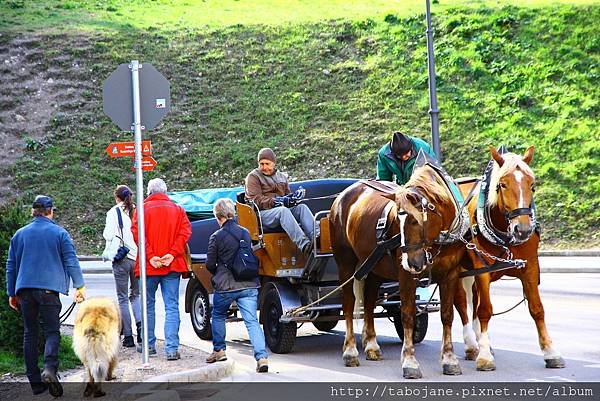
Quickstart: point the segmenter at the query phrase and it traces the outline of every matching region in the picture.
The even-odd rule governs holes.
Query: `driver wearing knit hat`
[[[409,180],[413,170],[417,155],[421,149],[435,159],[438,159],[428,143],[418,138],[409,136],[398,131],[392,133],[392,139],[379,150],[377,161],[377,180],[392,181],[395,177],[395,182],[400,185],[404,185]]]
[[[260,219],[264,228],[270,228],[274,229],[280,227],[288,234],[290,238],[302,252],[307,253],[311,251],[314,228],[314,217],[306,204],[299,202],[300,198],[293,194],[290,188],[287,175],[276,169],[276,156],[273,150],[269,148],[262,148],[258,153],[257,157],[258,167],[249,173],[245,180],[245,199],[254,203],[260,209]]]

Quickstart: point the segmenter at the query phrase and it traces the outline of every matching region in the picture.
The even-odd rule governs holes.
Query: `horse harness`
[[[482,178],[481,187],[478,200],[476,214],[476,229],[483,235],[486,240],[495,245],[504,247],[519,245],[529,240],[532,233],[525,239],[519,240],[512,234],[498,230],[493,224],[490,214],[490,208],[487,203],[490,187],[491,175],[494,165],[494,160],[490,160],[485,170]],[[531,206],[527,208],[517,208],[508,212],[503,212],[504,217],[509,221],[518,216],[527,215],[531,216],[535,230],[539,232],[539,226],[537,223],[535,209],[535,203],[532,198]],[[495,189],[503,200],[502,190],[501,192],[499,183]]]
[[[428,269],[431,275],[431,267],[435,258],[441,251],[442,247],[460,241],[464,243],[468,249],[473,250],[484,264],[484,268],[468,270],[460,273],[459,277],[473,276],[490,272],[513,268],[521,268],[525,266],[525,261],[518,259],[513,261],[511,252],[503,245],[504,250],[497,257],[477,248],[474,243],[470,242],[465,238],[473,238],[476,234],[476,227],[470,227],[467,206],[475,194],[475,190],[480,182],[484,184],[486,176],[480,179],[473,186],[463,202],[458,202],[453,195],[456,211],[455,218],[448,230],[441,232],[437,239],[430,242],[424,240],[427,236],[427,211],[429,210],[439,215],[433,204],[428,201],[426,197],[415,188],[410,190],[421,198],[421,207],[423,219],[423,242],[409,245],[402,245],[402,232],[389,238],[389,231],[392,225],[388,223],[388,216],[395,203],[390,200],[382,210],[381,215],[377,222],[376,233],[377,245],[356,271],[353,277],[358,280],[363,280],[384,255],[388,255],[393,261],[392,250],[400,249],[401,252],[406,252],[416,249],[422,249],[426,256]],[[394,191],[394,187],[380,182],[364,181],[365,184],[378,191],[390,194]],[[483,258],[482,254],[497,262],[492,265],[488,265]],[[432,256],[431,249],[433,245],[438,245],[438,252]],[[527,210],[517,209],[511,213],[526,213]],[[396,219],[407,212],[399,211]],[[436,167],[436,170],[441,177],[447,179]],[[502,258],[503,255],[507,255],[509,259]]]
[[[427,215],[429,211],[437,214],[435,206],[427,200],[427,198],[416,189],[410,190],[419,196],[423,223],[422,242],[403,246],[403,233],[400,231],[399,233],[389,237],[392,224],[388,224],[388,216],[395,204],[391,199],[382,210],[381,215],[377,222],[376,229],[376,235],[377,245],[356,271],[353,277],[358,280],[363,280],[384,255],[388,255],[393,261],[393,257],[391,251],[399,249],[403,253],[417,249],[421,249],[425,253],[428,267],[432,265],[433,259],[431,252],[431,247],[435,242],[426,241],[427,235]],[[371,185],[371,182],[365,182],[365,184],[377,190],[381,190],[379,186]],[[401,210],[397,213],[396,220],[400,221],[400,216],[407,213]]]
[[[462,239],[468,249],[473,250],[485,267],[477,269],[472,269],[459,273],[460,278],[491,272],[514,268],[520,269],[525,267],[526,261],[519,259],[513,259],[513,256],[508,247],[519,245],[530,239],[531,234],[526,238],[522,240],[517,240],[514,236],[507,232],[503,232],[494,227],[490,214],[490,208],[487,204],[487,199],[489,194],[491,175],[494,165],[494,160],[490,160],[484,171],[484,174],[481,180],[481,188],[479,194],[476,213],[476,222],[471,228],[473,238],[479,233],[488,241],[493,244],[502,248],[502,251],[496,256],[490,254],[476,247],[474,243],[469,243]],[[522,215],[527,215],[531,216],[535,227],[535,231],[539,232],[539,228],[535,216],[535,204],[533,200],[529,208],[517,208],[509,212],[503,213],[507,221]],[[483,256],[486,256],[497,262],[492,265],[488,265]],[[500,190],[500,183],[494,188],[501,198],[503,196]]]

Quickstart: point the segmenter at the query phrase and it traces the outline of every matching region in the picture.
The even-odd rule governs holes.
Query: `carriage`
[[[258,306],[267,344],[274,353],[287,353],[293,350],[298,324],[310,322],[320,331],[330,331],[343,319],[341,291],[337,291],[339,285],[338,270],[332,251],[329,220],[329,210],[336,195],[358,180],[352,179],[321,179],[290,183],[293,192],[301,186],[306,190],[307,198],[305,202],[315,216],[315,227],[320,227],[320,234],[314,238],[312,251],[306,258],[282,229],[268,230],[262,226],[256,205],[245,202],[243,188],[211,189],[172,194],[171,198],[185,208],[192,220],[199,217],[204,219],[192,221],[192,235],[188,243],[191,254],[190,278],[187,284],[185,296],[185,311],[189,314],[194,331],[202,339],[211,340],[210,318],[212,294],[211,275],[205,266],[209,236],[219,228],[215,219],[211,218],[212,204],[218,197],[228,197],[236,200],[238,223],[249,230],[255,252],[260,262],[259,274],[261,283]],[[376,305],[375,317],[384,317],[392,320],[399,337],[403,338],[404,332],[400,316],[400,299],[398,291],[398,281],[386,281],[381,284]],[[439,310],[439,302],[425,283],[416,290],[416,303],[418,311],[415,321],[413,342],[421,342],[427,334],[428,314]],[[234,302],[228,314],[227,322],[242,321]]]

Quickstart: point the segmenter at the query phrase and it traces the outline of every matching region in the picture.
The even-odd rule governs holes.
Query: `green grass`
[[[26,154],[14,167],[20,193],[27,200],[37,193],[54,194],[60,208],[57,217],[73,234],[80,253],[99,253],[104,245],[101,236],[105,213],[112,203],[111,190],[119,183],[135,184],[129,160],[109,159],[103,152],[109,141],[131,140],[130,133],[121,133],[102,112],[101,83],[118,64],[134,59],[152,63],[171,83],[172,111],[156,129],[145,136],[152,141],[158,167],[144,178],[163,177],[173,190],[240,185],[247,172],[254,167],[256,151],[263,146],[273,146],[279,157],[279,166],[295,179],[330,177],[374,177],[376,150],[398,129],[429,140],[426,53],[423,14],[401,9],[391,15],[384,6],[341,16],[336,21],[305,21],[300,9],[292,22],[276,25],[239,25],[222,22],[204,30],[195,19],[186,30],[171,23],[166,14],[164,24],[133,23],[132,16],[121,10],[127,3],[113,1],[124,20],[105,20],[105,10],[62,7],[47,23],[53,25],[63,13],[81,26],[80,14],[93,15],[95,31],[49,32],[31,25],[36,40],[22,46],[44,47],[36,68],[42,71],[52,68],[54,79],[63,79],[82,91],[82,102],[68,99],[60,103],[48,126],[51,141],[27,143]],[[539,182],[536,202],[543,229],[543,247],[599,246],[600,242],[600,134],[598,126],[599,94],[600,6],[551,5],[535,1],[536,8],[508,6],[484,7],[481,2],[468,2],[474,6],[450,8],[435,5],[436,47],[442,147],[446,167],[453,176],[480,175],[489,157],[487,146],[503,144],[520,153],[530,145],[537,146],[533,167]],[[6,44],[26,30],[18,27],[0,36],[0,44]],[[149,22],[165,1],[147,3]],[[264,17],[273,17],[281,8],[272,8]],[[224,15],[228,1],[213,16]],[[109,21],[115,30],[98,28]],[[38,2],[36,7],[50,7],[51,2]],[[247,2],[234,2],[238,12]],[[301,2],[307,8],[317,2]],[[318,15],[329,18],[325,10]]]
[[[199,29],[206,27],[216,28],[240,25],[277,25],[298,24],[330,20],[363,20],[367,18],[379,19],[390,13],[402,17],[410,16],[424,11],[425,0],[220,0],[70,0],[54,1],[6,0],[0,4],[0,29],[29,29],[54,27],[60,29],[85,29],[104,30],[112,28],[117,29],[158,29],[162,30]],[[431,1],[436,10],[443,10],[458,6],[475,8],[485,6],[517,5],[527,7],[537,7],[563,3],[585,5],[597,3],[597,0],[577,0],[573,1],[559,0],[452,0]]]
[[[63,370],[72,369],[82,365],[80,361],[72,349],[72,339],[68,336],[61,336],[59,356],[60,368],[58,369]],[[17,357],[12,352],[6,351],[0,351],[0,374],[8,373],[19,374],[25,374],[25,367],[23,357]],[[38,365],[43,369],[43,355],[40,355]]]

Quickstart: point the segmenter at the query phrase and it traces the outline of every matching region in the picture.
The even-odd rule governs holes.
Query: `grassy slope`
[[[48,129],[53,138],[47,143],[29,143],[29,152],[15,167],[19,187],[26,197],[43,191],[54,195],[62,206],[57,219],[71,229],[81,252],[99,252],[104,211],[111,205],[110,191],[119,182],[135,182],[127,160],[109,160],[103,152],[109,141],[130,139],[130,134],[120,132],[102,112],[100,84],[118,64],[135,58],[153,63],[171,82],[173,110],[160,126],[147,137],[153,141],[158,169],[145,177],[163,176],[174,190],[237,185],[254,165],[254,155],[261,146],[272,146],[279,155],[281,167],[297,179],[340,176],[373,177],[375,154],[394,128],[428,139],[426,48],[422,15],[376,17],[371,19],[291,24],[276,26],[235,26],[207,29],[138,29],[132,25],[119,27],[118,18],[111,23],[115,29],[49,34],[37,30],[27,46],[39,46],[45,41],[43,57],[32,61],[81,89],[82,100],[61,103]],[[555,6],[536,9],[511,7],[446,9],[436,13],[436,53],[443,153],[448,171],[455,176],[480,174],[488,158],[486,146],[504,144],[521,153],[529,144],[537,147],[534,167],[539,181],[536,201],[544,229],[544,246],[579,246],[600,244],[600,199],[598,119],[599,6]],[[9,29],[0,39],[5,44],[21,34]]]

